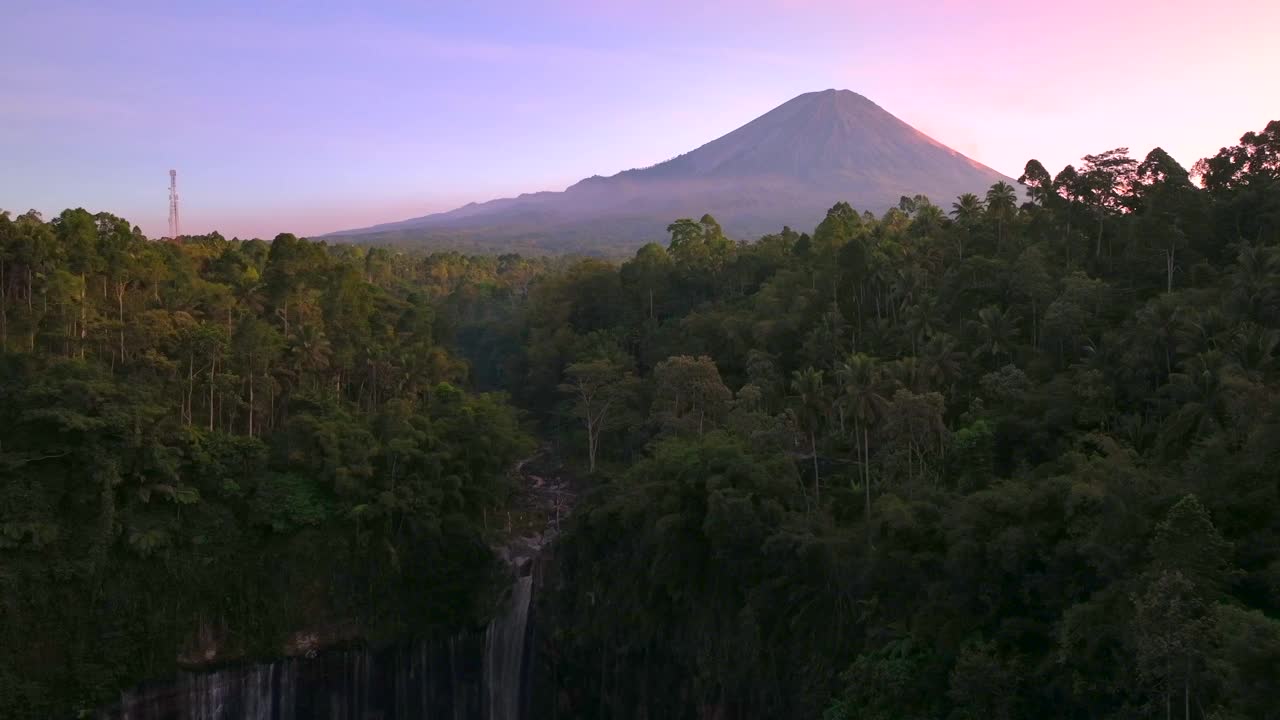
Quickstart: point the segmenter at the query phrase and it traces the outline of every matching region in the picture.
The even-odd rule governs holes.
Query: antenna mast
[[[177,187],[176,174],[176,170],[172,169],[169,172],[170,179],[169,194],[169,210],[168,223],[169,235],[171,239],[176,240],[180,237],[179,202],[179,197]]]

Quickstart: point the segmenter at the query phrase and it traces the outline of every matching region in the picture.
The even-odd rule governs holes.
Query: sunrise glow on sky
[[[408,218],[478,200],[567,186],[582,177],[653,164],[707,142],[803,92],[828,88],[853,89],[941,142],[1015,178],[1032,156],[1054,171],[1086,154],[1124,145],[1139,157],[1158,144],[1186,166],[1280,115],[1280,2],[1086,1],[1078,2],[873,2],[825,0],[482,2],[80,2],[72,0],[10,0],[0,12],[6,37],[0,51],[0,210],[54,213],[70,205],[122,214],[151,235],[164,234],[169,167],[179,171],[186,232],[269,237],[281,231],[312,234]]]

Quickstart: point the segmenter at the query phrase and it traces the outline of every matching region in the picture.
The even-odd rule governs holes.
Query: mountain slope
[[[411,242],[462,249],[613,254],[665,237],[665,226],[678,217],[714,214],[732,237],[751,238],[789,225],[802,229],[813,227],[832,204],[845,199],[861,210],[883,211],[904,195],[925,194],[942,205],[963,192],[981,193],[994,182],[1010,179],[929,138],[862,96],[846,89],[802,94],[741,127],[690,152],[651,167],[584,179],[561,192],[542,192],[486,202],[414,219],[332,234],[333,239],[366,242]]]

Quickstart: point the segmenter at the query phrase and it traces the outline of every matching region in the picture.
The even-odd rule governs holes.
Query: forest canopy
[[[750,242],[728,238],[714,217],[672,219],[669,244],[647,244],[625,261],[465,256],[324,245],[281,234],[270,243],[205,236],[152,242],[121,218],[71,209],[55,218],[0,216],[0,634],[0,705],[32,718],[94,705],[131,682],[168,673],[184,659],[272,656],[301,628],[356,627],[346,635],[376,642],[486,621],[497,582],[489,518],[510,500],[509,467],[542,442],[574,464],[585,493],[553,553],[538,597],[534,716],[613,718],[1272,718],[1280,646],[1280,120],[1186,169],[1159,148],[1138,159],[1118,147],[1053,173],[1032,159],[1019,182],[951,199],[910,196],[879,217],[839,202],[810,233],[787,228]]]
[[[488,544],[488,515],[504,506],[512,488],[507,470],[534,447],[515,410],[501,394],[469,391],[467,364],[440,341],[451,331],[439,298],[462,283],[477,289],[500,261],[406,258],[378,249],[335,248],[281,234],[271,242],[227,240],[215,235],[151,242],[121,218],[75,209],[46,221],[37,214],[0,215],[0,631],[0,716],[53,718],[112,699],[123,686],[172,674],[177,665],[200,666],[285,653],[296,633],[311,632],[327,642],[382,641],[484,623],[504,582]]]

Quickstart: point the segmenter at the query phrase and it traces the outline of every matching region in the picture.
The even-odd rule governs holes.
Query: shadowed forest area
[[[809,234],[787,228],[747,243],[728,238],[712,216],[673,221],[668,245],[648,244],[623,261],[428,254],[276,237],[271,243],[203,236],[151,242],[122,218],[71,209],[54,218],[0,213],[0,664],[0,714],[17,718],[62,717],[110,701],[122,687],[176,670],[293,653],[300,632],[330,643],[386,643],[485,624],[506,580],[490,548],[514,499],[511,468],[541,441],[576,468],[585,490],[550,555],[535,600],[533,718],[1275,718],[1280,642],[1280,120],[1186,170],[1160,149],[1135,159],[1123,148],[1090,156],[1054,175],[1032,160],[1019,182],[952,199],[913,196],[879,217],[837,203]]]

